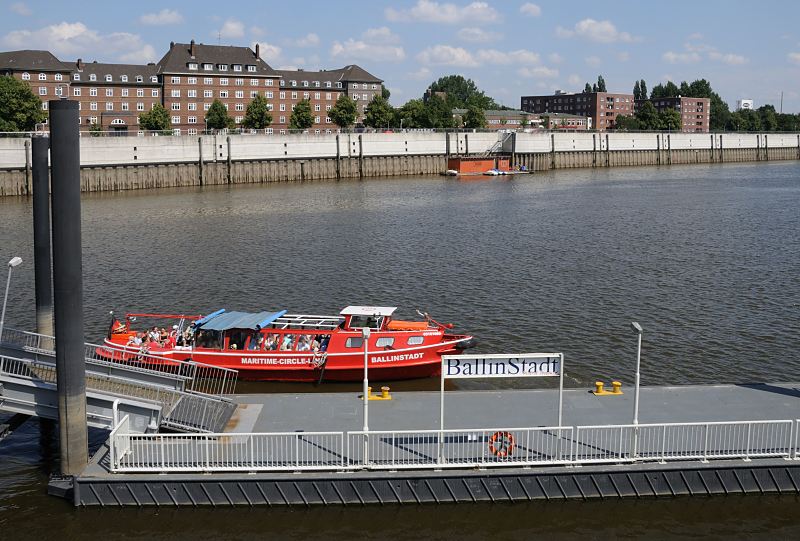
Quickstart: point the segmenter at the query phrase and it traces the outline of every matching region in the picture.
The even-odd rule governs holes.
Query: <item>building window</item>
[[[57,86],[55,89],[55,95],[58,96],[62,96],[63,87],[61,86]]]
[[[188,69],[191,70],[197,70],[198,68],[198,63],[196,63],[190,62],[188,65]]]
[[[219,71],[227,71],[228,69],[228,65],[226,64],[220,64],[217,66]]]
[[[321,123],[320,122],[320,116],[315,116],[315,118],[314,122],[317,124]]]
[[[271,99],[273,98],[273,92],[271,91],[266,91],[265,94],[266,98]]]
[[[159,90],[157,89],[152,89],[151,92],[151,97],[158,97],[159,95]]]
[[[273,80],[271,79],[266,79],[265,86],[273,86]]]
[[[315,111],[320,111],[321,109],[321,105],[317,103],[316,105],[315,103],[314,109],[315,107]]]
[[[76,87],[74,88],[73,89],[73,95],[76,96],[81,96],[81,88]]]
[[[279,106],[279,110],[282,112],[286,111],[286,104],[284,103],[280,103]]]
[[[332,82],[327,80],[325,84],[326,88],[331,88],[332,86]]]
[[[106,88],[105,91],[106,89],[105,93],[106,97],[113,97],[113,88]]]
[[[298,93],[296,92],[292,92],[291,95],[291,99],[297,99],[298,97]]]
[[[286,117],[284,116],[280,116],[279,119],[279,123],[284,124],[286,123]]]
[[[247,71],[250,72],[256,72],[256,66],[254,65],[248,65],[247,67]]]
[[[180,124],[180,116],[172,116],[171,119],[171,123],[174,125],[176,125]]]
[[[137,106],[136,107],[137,111],[143,111],[145,110],[143,102],[137,102]]]
[[[314,81],[314,87],[319,88],[320,86],[320,82],[318,81]]]
[[[187,97],[190,98],[196,98],[197,96],[197,91],[193,89],[189,89],[191,90],[187,90]]]
[[[193,128],[191,128],[187,130],[187,135],[191,136],[196,135],[197,135],[197,129]]]
[[[303,95],[303,99],[304,99],[308,100],[310,96],[311,95],[307,92],[304,92]]]
[[[219,80],[219,84],[222,86],[227,86],[228,84],[228,79],[226,78],[222,78]]]
[[[208,111],[210,108],[211,104],[209,103],[204,103],[203,107],[204,111]]]
[[[281,91],[279,94],[279,99],[285,99],[286,97],[286,93],[285,91]]]
[[[39,95],[47,95],[47,88],[45,87],[39,87]]]
[[[326,106],[326,111],[330,111],[332,107],[332,105],[328,104]]]
[[[244,111],[244,104],[242,103],[236,103],[235,106],[235,110],[238,111]]]
[[[238,79],[235,79],[235,86],[243,86],[244,84],[244,79],[240,78],[236,78]]]
[[[125,88],[121,89],[121,96],[124,97],[128,97],[129,95],[129,89]]]
[[[258,95],[258,91],[251,91],[250,94],[250,98],[252,99],[256,98],[259,94]]]
[[[106,102],[106,111],[113,111],[114,107],[112,106],[114,106],[113,102]]]
[[[180,84],[180,77],[176,76],[172,76],[171,79],[171,83],[174,84]]]
[[[371,88],[374,90],[378,89],[377,88],[377,84],[372,84]]]
[[[253,86],[258,86],[259,84],[259,80],[257,79],[250,79],[250,85]]]
[[[237,64],[234,64],[233,67],[233,71],[236,72],[241,72],[242,70],[242,66]]]
[[[137,97],[144,97],[144,89],[139,88],[136,92]]]
[[[63,78],[61,73],[56,73],[54,76],[55,81],[62,81]]]
[[[297,81],[295,80],[291,80],[290,83],[292,87],[296,87],[297,85]]]
[[[39,73],[38,78],[41,81],[45,81],[47,78],[45,73]]]
[[[234,118],[236,124],[240,124],[243,120],[243,116],[236,116],[235,119]]]
[[[274,109],[274,105],[272,103],[268,103],[267,106],[267,107],[269,111],[273,111]]]
[[[97,79],[96,74],[93,73],[89,75],[89,80],[92,81],[96,81]]]
[[[193,102],[189,103],[188,102],[187,109],[190,111],[196,111],[197,109],[197,104]]]
[[[319,100],[320,98],[320,94],[319,92],[315,92],[314,94],[314,98],[315,100]]]
[[[197,78],[195,77],[188,77],[187,80],[187,84],[193,85],[197,84]]]
[[[197,117],[195,116],[189,116],[187,119],[187,123],[190,124],[196,124],[197,122]]]
[[[368,89],[368,85],[367,83],[363,83],[362,88],[363,90],[367,90]]]
[[[181,94],[179,89],[174,89],[172,90],[171,91],[171,97],[178,98],[179,98]]]
[[[171,109],[172,111],[176,111],[180,110],[181,106],[180,102],[175,102],[171,103]]]
[[[309,82],[306,80],[304,80],[303,83],[303,87],[307,87],[309,86]]]
[[[357,83],[353,83],[352,86],[353,89],[358,89],[358,85]]]
[[[209,85],[213,84],[213,79],[209,77],[205,77],[207,78],[204,78],[203,83],[205,85]]]
[[[120,79],[122,83],[123,82],[128,82],[128,76],[126,75],[121,75]]]
[[[283,87],[285,86],[285,81],[286,80],[282,79],[280,81],[280,86]]]
[[[113,79],[111,75],[110,74],[106,74],[105,77],[105,81],[108,82],[112,82]]]
[[[30,75],[28,72],[24,72],[21,77],[23,81],[24,80],[26,81],[30,80]]]
[[[121,105],[121,110],[124,111],[128,111],[129,109],[129,103],[125,102],[122,102]]]
[[[211,90],[204,90],[204,98],[212,98],[213,96],[213,91]]]
[[[208,71],[214,70],[213,69],[213,64],[208,63],[204,63],[203,66],[203,70]]]
[[[336,82],[336,88],[340,88],[341,90],[342,86],[342,83],[340,82]]]
[[[238,91],[235,91],[235,97],[238,99],[243,99],[244,97],[244,92],[240,90],[236,90]]]
[[[324,99],[328,100],[331,100],[332,98],[332,93],[326,93],[326,98]]]
[[[79,73],[75,73],[74,75],[73,73],[73,80],[76,81],[80,81],[80,75]]]
[[[221,90],[219,93],[219,97],[222,98],[228,98],[228,96],[229,92],[225,90]]]

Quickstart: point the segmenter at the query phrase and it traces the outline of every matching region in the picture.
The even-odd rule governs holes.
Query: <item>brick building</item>
[[[205,130],[205,114],[216,98],[223,103],[238,126],[243,121],[248,103],[259,93],[265,97],[274,118],[268,132],[286,132],[292,111],[299,100],[309,99],[315,124],[309,130],[317,133],[334,131],[338,129],[325,114],[343,93],[357,102],[358,122],[362,121],[367,104],[382,91],[382,81],[355,64],[338,69],[315,71],[293,70],[275,70],[260,58],[259,45],[255,48],[198,44],[193,41],[187,44],[171,43],[170,48],[158,63],[143,65],[84,63],[80,59],[73,63],[62,62],[47,51],[16,51],[0,53],[0,75],[9,75],[30,83],[33,92],[42,98],[44,110],[48,100],[64,95],[79,101],[81,125],[87,130],[91,124],[98,124],[103,130],[120,131],[138,131],[138,114],[152,108],[155,103],[161,103],[171,116],[172,128],[179,134],[195,135]]]
[[[617,115],[632,115],[634,111],[634,99],[632,94],[601,92],[566,93],[558,91],[553,95],[521,96],[521,109],[527,112],[539,114],[548,113],[555,113],[587,117],[592,119],[591,123],[594,128],[600,131],[613,129]]]
[[[636,100],[635,106],[637,110],[645,101],[650,101],[658,112],[667,109],[673,109],[679,112],[681,116],[681,132],[709,132],[710,128],[710,98],[693,98],[677,96],[677,97],[658,98],[646,100]]]

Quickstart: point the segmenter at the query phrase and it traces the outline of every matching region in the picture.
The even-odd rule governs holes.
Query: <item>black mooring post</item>
[[[32,173],[33,195],[33,230],[35,265],[35,287],[37,330],[38,333],[53,336],[52,281],[51,277],[50,208],[49,166],[49,138],[35,135],[32,139]]]
[[[79,136],[79,118],[78,101],[54,100],[49,102],[50,140],[52,163],[52,224],[54,304],[61,474],[73,477],[83,471],[88,461],[88,439],[86,419],[85,363],[84,357],[81,222]]]

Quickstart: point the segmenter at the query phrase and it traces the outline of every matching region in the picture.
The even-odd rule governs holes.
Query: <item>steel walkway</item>
[[[142,353],[135,356],[125,355],[104,346],[86,344],[83,360],[86,372],[87,422],[89,426],[111,429],[122,415],[130,415],[132,431],[142,433],[156,432],[160,429],[193,433],[212,433],[222,431],[237,407],[227,396],[235,391],[236,371],[193,362],[176,361]],[[55,340],[51,336],[5,328],[0,345],[0,410],[52,419],[58,419],[55,353]]]

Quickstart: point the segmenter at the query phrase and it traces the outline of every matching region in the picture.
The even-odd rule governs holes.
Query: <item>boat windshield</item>
[[[349,327],[352,329],[368,328],[373,329],[380,329],[384,318],[380,317],[361,315],[351,315]]]

